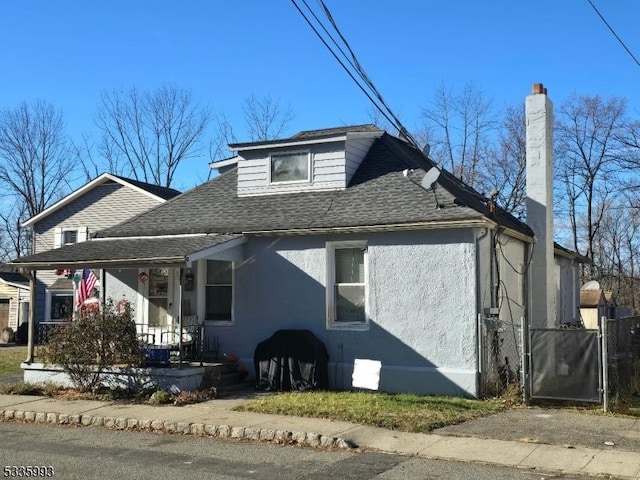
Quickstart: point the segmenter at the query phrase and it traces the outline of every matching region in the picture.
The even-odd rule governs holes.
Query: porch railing
[[[140,343],[147,353],[147,360],[152,363],[194,361],[203,361],[203,325],[197,321],[197,315],[183,316],[182,333],[178,323],[160,326],[136,323],[136,329]]]
[[[138,340],[146,355],[148,364],[161,363],[181,363],[185,361],[198,361],[202,364],[204,349],[203,323],[199,323],[196,315],[183,317],[182,328],[182,335],[178,323],[161,326],[155,326],[136,322],[136,329]],[[39,322],[37,332],[37,338],[36,357],[39,347],[47,345],[51,334],[55,329],[64,326],[67,322],[52,321],[50,322]]]

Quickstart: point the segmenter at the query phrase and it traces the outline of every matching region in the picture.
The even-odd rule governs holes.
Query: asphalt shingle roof
[[[180,194],[180,191],[169,187],[165,187],[144,182],[133,179],[116,175],[112,175],[126,182],[144,190],[165,200],[170,199]]]
[[[3,281],[15,284],[19,284],[27,286],[30,284],[28,278],[17,272],[7,271],[0,271],[0,277]]]
[[[375,140],[346,189],[238,197],[237,192],[237,167],[208,182],[113,227],[97,232],[95,239],[16,260],[13,265],[64,268],[80,265],[95,268],[106,265],[130,265],[184,263],[189,255],[253,232],[305,231],[351,227],[369,228],[407,226],[432,222],[467,221],[484,221],[488,219],[533,238],[533,232],[527,225],[498,207],[491,209],[487,199],[445,171],[440,172],[435,189],[425,189],[420,184],[426,172],[434,167],[434,163],[417,150],[401,140],[385,133]]]
[[[200,236],[188,236],[149,238],[129,238],[82,242],[24,257],[16,260],[12,263],[26,267],[41,268],[72,268],[78,266],[97,268],[103,267],[107,264],[128,266],[162,264],[185,264],[188,256],[242,236],[240,235],[202,235]]]
[[[465,220],[493,217],[496,222],[530,236],[534,235],[527,225],[498,208],[492,215],[485,198],[444,171],[439,177],[435,191],[427,191],[419,185],[425,171],[433,167],[433,163],[420,152],[395,137],[385,134],[376,140],[346,189],[340,190],[237,197],[237,169],[232,170],[186,193],[118,225],[97,233],[97,238],[196,233],[237,233],[257,231],[296,230],[347,227],[392,225],[422,222]],[[402,171],[411,170],[406,176]]]

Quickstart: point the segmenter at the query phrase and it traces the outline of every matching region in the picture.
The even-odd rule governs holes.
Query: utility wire
[[[343,42],[350,53],[356,69],[360,76],[370,88],[375,95],[384,107],[394,119],[399,127],[399,129],[403,135],[407,136],[412,144],[417,147],[415,140],[409,135],[407,130],[385,101],[381,94],[363,68],[359,62],[349,43],[340,30],[333,17],[329,9],[326,5],[323,0],[317,0],[323,9],[329,21]]]
[[[617,34],[615,31],[596,7],[591,0],[587,0],[593,9],[611,32],[622,46],[627,52],[635,62],[640,67],[640,62]]]
[[[397,129],[415,148],[419,148],[416,141],[411,136],[398,118],[393,112],[383,98],[358,61],[355,54],[339,29],[328,8],[321,0],[319,2],[323,10],[329,21],[349,52],[349,54],[346,53],[306,1],[306,0],[301,1],[309,11],[325,34],[335,46],[345,60],[343,60],[336,52],[302,9],[295,0],[290,0],[296,9],[316,35],[349,76],[387,121]]]
[[[371,96],[359,82],[345,64],[331,48],[309,19],[299,7],[295,0],[291,0],[294,5],[299,12],[318,37],[329,51],[339,63],[360,89],[380,112],[385,118],[388,121],[393,125],[397,127],[387,113],[382,110]]]

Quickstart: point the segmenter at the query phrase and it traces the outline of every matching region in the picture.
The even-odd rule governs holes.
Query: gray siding
[[[383,365],[381,389],[388,391],[412,391],[420,393],[476,394],[476,320],[477,316],[476,249],[473,230],[405,232],[334,237],[251,238],[245,246],[245,261],[236,265],[234,326],[207,325],[207,335],[219,339],[223,352],[236,354],[251,368],[255,346],[281,328],[309,329],[324,343],[330,355],[330,382],[333,387],[350,388],[354,358],[379,359]],[[326,246],[327,240],[366,240],[369,263],[369,328],[364,331],[332,330],[326,326]]]
[[[34,254],[49,250],[55,247],[56,228],[69,229],[86,229],[88,236],[101,229],[115,225],[162,203],[141,192],[114,182],[107,182],[97,186],[67,205],[62,207],[41,220],[34,225]],[[38,279],[36,293],[36,321],[42,321],[45,317],[45,296],[46,288],[58,278],[54,271],[37,271]]]
[[[495,277],[495,281],[499,286],[498,304],[500,319],[504,321],[519,324],[521,319],[525,316],[525,310],[524,306],[526,285],[524,280],[526,275],[526,251],[524,243],[516,240],[505,235],[498,235],[498,240],[495,251],[498,258],[498,271]]]
[[[556,294],[556,324],[561,325],[564,323],[576,321],[580,319],[580,276],[579,269],[580,265],[575,261],[564,257],[556,256],[554,260],[555,264],[555,268]]]
[[[348,138],[345,149],[346,165],[346,183],[348,184],[351,179],[369,150],[375,139],[371,138]]]
[[[354,138],[348,137],[346,141],[297,147],[273,149],[269,150],[239,152],[240,159],[238,163],[238,196],[288,192],[298,192],[311,190],[342,189],[346,187],[373,143],[374,138]],[[275,185],[269,185],[270,154],[276,153],[285,151],[309,151],[311,155],[311,181],[307,183],[299,183]]]

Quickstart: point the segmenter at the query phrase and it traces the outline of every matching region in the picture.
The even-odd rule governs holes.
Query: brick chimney
[[[554,273],[553,192],[553,106],[547,95],[547,90],[541,83],[533,84],[532,93],[526,99],[526,201],[527,223],[533,230],[536,237],[529,269],[530,275],[531,295],[530,302],[531,326],[540,328],[556,326],[556,307]]]

